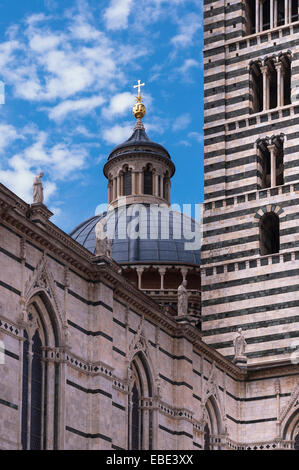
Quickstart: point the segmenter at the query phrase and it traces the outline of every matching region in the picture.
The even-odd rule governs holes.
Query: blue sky
[[[167,147],[176,165],[176,174],[172,181],[172,202],[180,204],[203,202],[203,129],[202,0],[30,0],[22,1],[0,0],[0,79],[5,85],[5,104],[0,105],[0,182],[8,187],[27,202],[32,202],[31,190],[33,178],[40,170],[44,171],[45,202],[55,215],[52,220],[67,232],[84,220],[94,215],[98,205],[107,202],[107,185],[102,170],[107,157],[114,146],[124,141],[131,135],[134,124],[131,108],[135,100],[133,86],[139,78],[147,84],[143,92],[147,111],[144,122],[149,138]]]

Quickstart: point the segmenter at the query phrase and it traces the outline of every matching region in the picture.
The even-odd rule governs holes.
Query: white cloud
[[[113,127],[104,129],[102,134],[105,141],[109,144],[119,144],[123,142],[128,139],[131,135],[133,131],[131,123],[125,123],[127,124],[119,125],[114,125]]]
[[[20,46],[19,42],[15,40],[11,40],[0,44],[0,68],[3,69],[14,59],[13,53],[20,48]],[[1,73],[5,72],[1,69]]]
[[[23,138],[24,137],[20,134],[18,132],[12,125],[2,124],[0,124],[0,153],[1,153],[15,140]]]
[[[123,29],[127,28],[128,24],[128,17],[129,17],[133,1],[134,0],[111,0],[109,7],[105,10],[104,14],[104,18],[106,22],[107,29],[112,30]]]
[[[179,30],[178,34],[174,36],[171,40],[172,44],[173,44],[177,47],[184,48],[193,44],[194,38],[198,31],[201,27],[201,16],[194,13],[189,13],[191,14],[186,15],[178,21]]]
[[[32,202],[32,185],[34,176],[42,170],[45,174],[44,191],[45,189],[45,201],[49,200],[56,192],[57,188],[57,182],[71,177],[84,167],[88,156],[86,149],[81,145],[68,145],[64,142],[60,142],[52,145],[46,132],[41,131],[33,135],[28,132],[27,138],[35,138],[33,143],[26,146],[23,150],[2,162],[2,166],[0,169],[0,181],[8,187],[27,202]]]
[[[71,113],[76,112],[82,115],[86,115],[96,108],[102,105],[105,101],[104,97],[98,96],[93,96],[93,97],[76,100],[67,100],[54,107],[50,109],[49,114],[50,119],[59,120],[65,118],[67,114]]]
[[[191,118],[188,112],[177,117],[174,122],[172,126],[172,130],[175,131],[173,132],[183,130],[187,128],[191,121]]]
[[[187,76],[190,71],[190,69],[194,68],[198,68],[200,66],[199,62],[194,59],[190,58],[185,60],[181,67],[177,68],[176,71],[187,78]]]
[[[126,113],[131,108],[132,108],[135,102],[135,95],[129,92],[124,92],[115,95],[111,98],[109,106],[103,110],[103,112],[107,118],[112,118],[118,115],[120,116]]]
[[[194,139],[198,142],[201,143],[203,142],[204,136],[203,138],[203,133],[195,132],[190,132],[188,135],[189,138]]]
[[[41,53],[51,50],[56,49],[63,39],[62,36],[58,36],[53,34],[41,34],[35,33],[31,38],[29,42],[30,49],[36,52]]]

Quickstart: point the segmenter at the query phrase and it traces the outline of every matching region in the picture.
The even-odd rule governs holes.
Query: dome
[[[107,162],[108,162],[117,157],[129,154],[133,156],[141,152],[145,152],[149,155],[165,158],[171,161],[171,158],[167,150],[161,145],[150,140],[146,133],[142,122],[138,122],[135,127],[133,133],[130,138],[123,143],[116,146],[111,152],[108,158]]]
[[[113,247],[112,254],[113,259],[120,264],[144,262],[155,263],[174,263],[200,265],[200,224],[190,217],[182,213],[174,211],[167,207],[159,207],[155,205],[136,205],[125,206],[91,218],[82,223],[71,232],[70,236],[94,254],[96,250],[95,228],[100,219],[104,224]]]

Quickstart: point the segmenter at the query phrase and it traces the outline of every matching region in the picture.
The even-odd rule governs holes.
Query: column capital
[[[158,270],[159,270],[159,274],[161,275],[165,275],[166,273],[167,268],[165,267],[159,267]]]
[[[269,72],[268,67],[267,65],[263,65],[259,67],[261,68],[260,69],[262,73],[263,74],[269,75],[268,74]]]
[[[270,152],[273,151],[275,151],[277,148],[275,144],[273,143],[270,144],[269,143],[267,147]]]

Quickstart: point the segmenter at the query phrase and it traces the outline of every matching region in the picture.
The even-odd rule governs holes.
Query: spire
[[[133,88],[138,88],[138,95],[136,98],[136,103],[132,109],[134,117],[138,120],[136,125],[137,125],[139,120],[139,125],[143,126],[141,119],[145,116],[146,112],[146,108],[142,101],[141,93],[140,91],[142,86],[145,86],[145,82],[141,84],[141,80],[138,80],[138,84],[133,86],[135,87]],[[138,127],[139,129],[142,127]]]

